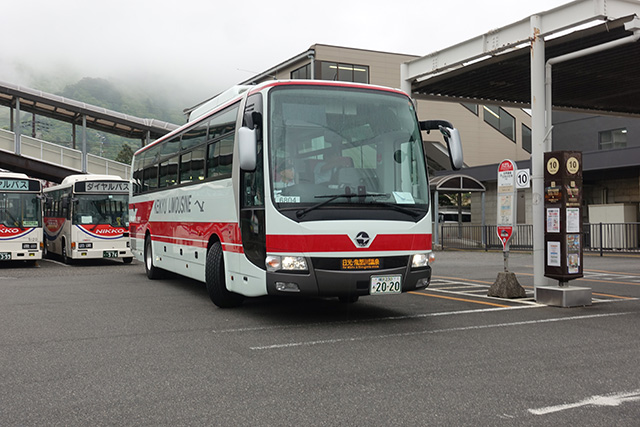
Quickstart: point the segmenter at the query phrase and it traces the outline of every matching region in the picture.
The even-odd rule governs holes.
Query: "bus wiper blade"
[[[14,227],[17,227],[21,230],[19,231],[24,231],[26,228],[19,224],[22,224],[22,222],[20,222],[8,211],[6,211],[7,216],[9,216],[11,221],[15,224]]]
[[[403,213],[404,213],[408,214],[415,218],[421,215],[426,211],[422,210],[418,210],[405,207],[401,206],[397,204],[386,202],[378,201],[371,204],[375,204],[380,205],[392,208]]]
[[[339,198],[344,197],[350,199],[354,197],[388,197],[390,194],[380,193],[354,193],[347,192],[340,194],[320,195],[316,195],[315,198],[326,198],[326,200],[311,206],[304,209],[298,210],[296,213],[297,218],[301,218],[309,212],[313,210],[317,209]]]

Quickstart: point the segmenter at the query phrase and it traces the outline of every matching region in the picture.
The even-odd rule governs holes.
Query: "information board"
[[[583,277],[582,221],[581,209],[582,199],[582,165],[581,152],[567,151],[546,152],[544,157],[545,217],[545,276],[564,282],[573,279]]]

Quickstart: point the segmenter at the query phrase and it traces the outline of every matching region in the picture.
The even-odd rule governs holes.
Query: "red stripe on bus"
[[[172,222],[167,222],[154,221],[145,225],[151,230],[151,235],[153,240],[167,243],[206,248],[210,236],[215,235],[219,236],[223,245],[228,244],[242,245],[239,227],[237,223]],[[137,231],[133,237],[138,238],[144,238],[142,223],[131,223]]]
[[[368,248],[358,247],[349,236],[343,234],[339,235],[266,235],[267,252],[350,252],[357,251],[361,252],[372,251],[388,252],[393,251],[426,251],[432,248],[432,234],[378,234]],[[166,243],[206,248],[209,236],[214,235],[220,236],[224,251],[236,253],[243,253],[241,234],[238,223],[215,223],[153,222],[148,225],[151,230],[153,240]],[[142,230],[142,224],[133,224],[138,230]],[[145,237],[137,232],[135,237],[140,238]]]
[[[432,246],[431,234],[389,234],[387,235],[377,235],[369,247],[364,248],[356,246],[349,236],[345,235],[267,235],[267,252],[325,252],[374,251],[422,251],[431,250]]]

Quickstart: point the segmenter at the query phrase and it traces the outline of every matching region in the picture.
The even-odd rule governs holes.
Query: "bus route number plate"
[[[117,258],[118,256],[118,251],[103,251],[103,258]]]
[[[401,287],[402,275],[394,275],[392,276],[371,276],[370,289],[370,295],[397,294],[401,293],[402,285]]]
[[[12,259],[11,254],[11,252],[0,252],[0,260],[10,260]]]

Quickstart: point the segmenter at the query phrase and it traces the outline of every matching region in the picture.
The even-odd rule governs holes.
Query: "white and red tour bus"
[[[440,130],[445,137],[456,169],[463,163],[458,131],[447,121],[418,121],[412,100],[400,90],[361,84],[308,80],[294,81],[273,81],[254,86],[235,87],[198,107],[190,115],[188,123],[135,153],[132,164],[132,193],[130,199],[130,225],[132,253],[144,263],[148,278],[160,278],[164,269],[204,282],[213,303],[220,307],[238,306],[246,296],[291,295],[338,297],[342,302],[355,302],[359,296],[394,294],[428,287],[431,276],[430,260],[432,247],[429,190],[421,130]]]
[[[44,189],[45,200],[44,219],[45,251],[61,255],[65,264],[77,259],[122,258],[125,263],[129,263],[134,259],[130,249],[129,234],[128,202],[130,189],[130,180],[123,180],[119,176],[82,174],[67,176],[60,185]]]
[[[29,178],[26,174],[6,172],[0,172],[0,261],[18,260],[35,261],[42,258],[42,245],[43,239],[41,198],[42,200],[42,184],[38,179]]]

